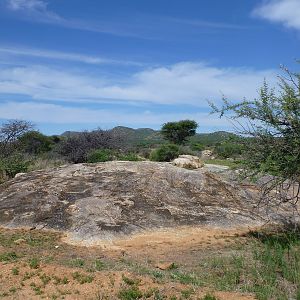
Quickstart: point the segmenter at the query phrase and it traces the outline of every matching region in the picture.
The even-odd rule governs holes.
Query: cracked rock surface
[[[78,240],[92,240],[101,239],[108,240],[118,237],[147,230],[188,225],[236,226],[261,223],[261,218],[254,208],[256,202],[255,197],[255,189],[245,189],[234,183],[226,181],[222,175],[210,172],[205,167],[198,170],[186,170],[167,163],[143,162],[119,162],[88,164],[65,165],[55,169],[36,171],[20,176],[0,186],[0,225],[8,227],[28,227],[60,230],[68,233]]]

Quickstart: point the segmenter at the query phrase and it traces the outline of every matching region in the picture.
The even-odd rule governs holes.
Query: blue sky
[[[165,122],[189,118],[198,121],[200,133],[231,128],[225,120],[209,114],[208,99],[220,104],[223,95],[234,101],[255,97],[265,77],[271,85],[275,85],[280,63],[289,66],[295,70],[298,66],[293,62],[299,58],[300,34],[300,0],[208,0],[109,0],[0,0],[0,119],[25,119],[34,122],[41,131],[48,134],[60,133],[66,130],[92,129],[97,127],[110,128],[117,125],[158,128]]]

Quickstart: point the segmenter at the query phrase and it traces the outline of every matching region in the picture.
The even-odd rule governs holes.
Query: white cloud
[[[67,61],[81,62],[83,63],[99,65],[102,64],[108,64],[129,65],[133,65],[140,66],[144,64],[132,61],[107,59],[105,58],[80,54],[55,51],[45,50],[40,49],[18,48],[4,47],[0,47],[0,53],[7,54],[13,56],[29,56],[41,58],[51,59],[55,59]]]
[[[238,68],[219,68],[200,63],[185,62],[176,64],[169,67],[161,67],[149,69],[129,75],[121,81],[116,79],[103,76],[90,76],[83,72],[78,73],[40,66],[12,67],[1,67],[0,72],[0,93],[26,95],[38,100],[54,100],[76,102],[99,102],[104,101],[109,102],[118,101],[139,103],[144,102],[163,104],[188,104],[200,106],[207,106],[206,99],[221,99],[223,93],[227,98],[238,100],[244,97],[252,98],[257,96],[257,90],[262,84],[265,77],[272,84],[276,76],[274,70],[258,70]]]
[[[184,119],[192,119],[198,122],[201,128],[201,131],[212,130],[221,130],[232,128],[231,124],[225,119],[221,119],[216,115],[211,115],[208,113],[194,112],[196,113],[160,113],[148,111],[140,112],[135,112],[121,111],[114,108],[112,109],[93,109],[63,106],[62,105],[41,103],[29,102],[5,102],[0,104],[0,119],[22,119],[31,121],[37,123],[66,124],[83,124],[97,124],[107,128],[119,125],[127,125],[135,127],[144,126],[159,127],[167,121],[176,121]]]
[[[10,9],[15,10],[46,10],[46,8],[47,6],[45,2],[38,0],[8,0],[7,2]]]
[[[190,27],[185,30],[189,30],[194,27],[197,28],[206,28],[218,30],[229,30],[246,29],[247,27],[235,24],[220,22],[214,22],[198,19],[184,19],[168,17],[166,16],[160,17],[148,14],[143,14],[135,13],[133,18],[130,18],[130,21],[114,20],[110,20],[103,18],[96,20],[86,20],[71,18],[66,18],[59,14],[51,10],[48,6],[48,2],[44,0],[4,0],[8,9],[12,11],[18,16],[23,19],[30,21],[42,23],[46,23],[67,28],[110,34],[123,37],[129,37],[154,40],[159,39],[166,39],[174,38],[174,28],[181,28],[185,25]],[[175,32],[180,32],[175,30]]]
[[[48,23],[48,22],[53,23],[62,22],[63,20],[60,16],[53,12],[48,10],[48,6],[46,1],[41,0],[6,0],[7,6],[7,8],[15,12],[19,12],[24,18],[28,18],[28,17],[32,19],[39,20],[37,21]]]
[[[282,23],[286,27],[295,29],[300,30],[300,0],[269,0],[263,2],[260,6],[255,9],[253,13],[254,15],[265,19],[274,22]]]

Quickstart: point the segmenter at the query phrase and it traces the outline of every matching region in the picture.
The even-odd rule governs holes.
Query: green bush
[[[87,160],[88,163],[94,163],[101,162],[112,161],[114,158],[112,151],[108,149],[96,149],[98,150],[94,150],[88,153]]]
[[[125,154],[119,154],[117,158],[118,160],[125,161],[140,161],[140,158],[134,153],[129,153]]]
[[[168,162],[178,157],[179,155],[179,148],[177,145],[173,144],[165,144],[152,151],[150,155],[150,160],[154,161],[158,161],[162,162],[164,161]]]
[[[204,148],[206,148],[204,144],[199,143],[195,142],[193,142],[190,147],[192,149],[190,150],[197,151],[202,151],[206,149]]]
[[[238,156],[242,154],[243,146],[233,141],[232,142],[228,141],[220,144],[215,147],[215,153],[219,156],[217,157],[226,158],[233,158]]]
[[[35,154],[35,155],[47,152],[51,150],[54,143],[53,142],[51,138],[37,131],[30,131],[21,136],[20,140],[22,149],[27,153],[31,154]]]
[[[27,171],[30,163],[28,159],[27,161],[22,155],[18,154],[14,154],[5,158],[0,159],[0,173],[1,173],[5,176],[12,178],[18,173],[28,172]]]

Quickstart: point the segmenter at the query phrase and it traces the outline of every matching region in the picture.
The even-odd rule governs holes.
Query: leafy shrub
[[[225,158],[229,158],[236,157],[242,154],[243,146],[237,143],[238,142],[232,142],[228,141],[220,144],[215,147],[215,153],[219,156],[217,157]]]
[[[149,159],[150,158],[151,150],[152,149],[146,148],[142,148],[141,150],[140,148],[138,152],[140,156],[146,159]]]
[[[30,268],[34,269],[38,269],[40,265],[40,262],[38,258],[32,258],[29,260],[29,264]]]
[[[98,149],[90,152],[87,157],[87,162],[91,163],[104,162],[108,161],[112,161],[114,157],[112,151],[108,149]]]
[[[205,150],[206,146],[203,144],[195,142],[193,142],[190,147],[191,147],[191,150],[196,151],[201,151]]]
[[[50,151],[54,143],[51,138],[37,131],[30,131],[21,136],[20,140],[22,149],[27,153],[32,154],[38,154]]]
[[[164,161],[168,162],[178,157],[179,155],[179,148],[177,145],[173,144],[165,144],[152,151],[150,155],[150,160],[154,161],[158,161],[162,162]]]
[[[279,205],[278,199],[284,202],[291,202],[294,206],[300,199],[300,194],[297,188],[300,184],[300,113],[300,99],[299,95],[300,87],[300,73],[290,71],[286,67],[282,67],[284,74],[278,77],[278,84],[276,89],[270,88],[265,81],[259,91],[259,95],[252,100],[246,99],[238,103],[225,98],[223,100],[223,105],[219,108],[211,102],[211,106],[214,112],[218,113],[221,117],[225,115],[234,122],[234,124],[240,135],[248,138],[244,139],[245,150],[242,159],[244,177],[256,180],[258,175],[273,175],[273,178],[261,185],[261,190],[263,197],[268,205]]]
[[[134,153],[128,153],[126,154],[122,154],[118,155],[117,159],[123,161],[140,161],[140,160],[139,156]]]
[[[11,178],[12,178],[18,173],[27,172],[29,164],[30,164],[29,160],[25,159],[21,154],[15,154],[2,159],[1,157],[0,162],[0,171],[3,175],[3,177],[7,176]]]
[[[122,300],[135,300],[139,299],[143,297],[143,293],[140,291],[138,287],[134,286],[131,287],[122,289],[119,291],[118,298]]]

